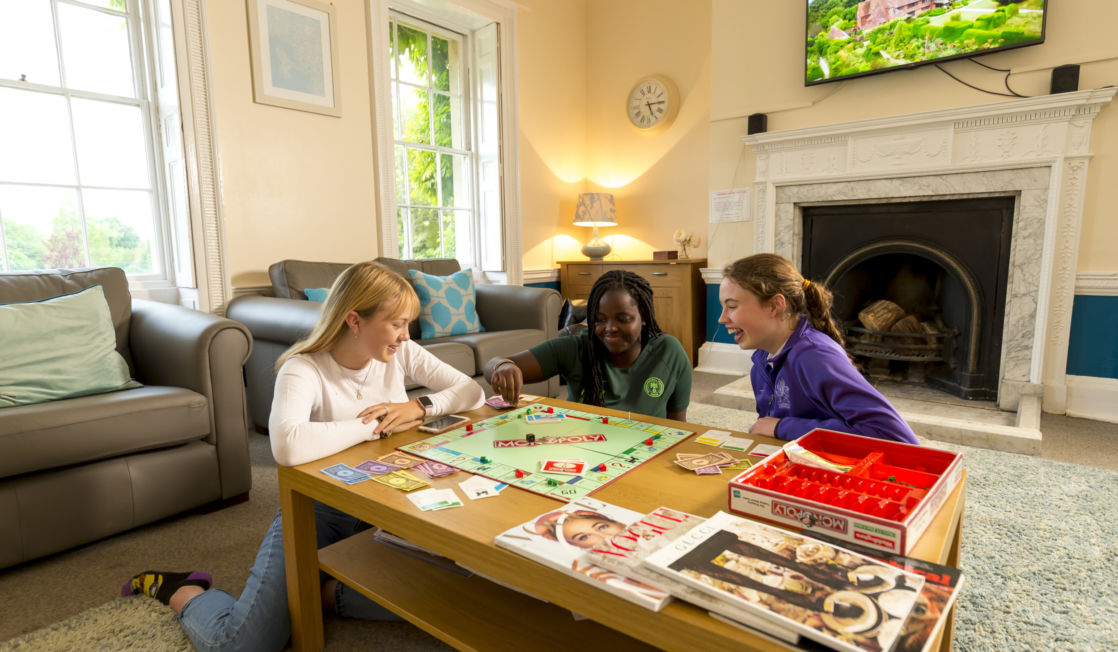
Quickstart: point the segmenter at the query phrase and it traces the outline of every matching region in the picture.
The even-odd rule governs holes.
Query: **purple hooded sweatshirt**
[[[802,319],[779,353],[769,362],[767,351],[757,349],[752,357],[751,379],[759,416],[780,418],[775,436],[783,440],[795,440],[815,428],[820,428],[915,444],[919,443],[913,432],[888,401],[854,368],[842,347],[827,335],[811,327],[807,318]]]

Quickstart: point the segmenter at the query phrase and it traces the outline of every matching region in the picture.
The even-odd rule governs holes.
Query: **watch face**
[[[654,126],[662,120],[673,107],[669,106],[670,100],[668,91],[662,83],[654,79],[647,79],[638,84],[630,94],[627,111],[630,122],[638,128],[646,129]]]

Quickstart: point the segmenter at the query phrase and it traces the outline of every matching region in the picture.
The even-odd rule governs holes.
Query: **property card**
[[[357,470],[365,472],[372,475],[383,475],[392,471],[399,469],[400,467],[373,460],[366,460],[355,467]]]
[[[423,511],[429,511],[461,506],[463,505],[452,488],[441,489],[432,489],[416,492],[407,496],[410,501]]]
[[[777,445],[763,444],[758,444],[747,454],[755,456],[765,457],[782,450],[782,447]]]
[[[582,460],[565,460],[545,459],[540,461],[541,471],[547,473],[570,475],[581,475],[585,470],[587,463]]]
[[[472,476],[467,480],[462,482],[458,485],[465,495],[472,500],[497,496],[502,488],[508,485],[479,476]]]
[[[370,475],[343,464],[339,463],[325,468],[320,471],[346,484],[355,484],[370,479]]]
[[[696,437],[695,441],[698,443],[711,446],[720,446],[727,438],[731,436],[731,432],[720,430],[709,430],[701,435]]]
[[[721,448],[738,451],[746,451],[754,441],[753,439],[729,436],[724,439],[721,444]]]

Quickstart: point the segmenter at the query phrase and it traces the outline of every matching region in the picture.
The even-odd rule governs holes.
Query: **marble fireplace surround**
[[[945,417],[914,429],[933,438],[1021,452],[1039,451],[1039,410],[1065,412],[1067,351],[1093,118],[1116,95],[1113,87],[915,114],[747,136],[743,139],[756,155],[756,175],[752,186],[755,252],[773,251],[797,262],[801,260],[803,206],[882,203],[1001,196],[1015,199],[999,380],[998,411],[1017,414],[1007,422],[1003,414],[973,432]],[[1004,436],[991,436],[992,425],[1009,427]]]

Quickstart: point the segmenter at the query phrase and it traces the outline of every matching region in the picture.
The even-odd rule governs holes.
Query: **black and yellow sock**
[[[123,585],[121,594],[125,596],[129,595],[144,594],[159,600],[164,604],[168,604],[171,597],[180,587],[192,585],[207,589],[212,585],[212,577],[209,573],[196,571],[179,573],[173,572],[152,571],[148,570],[135,575]]]

